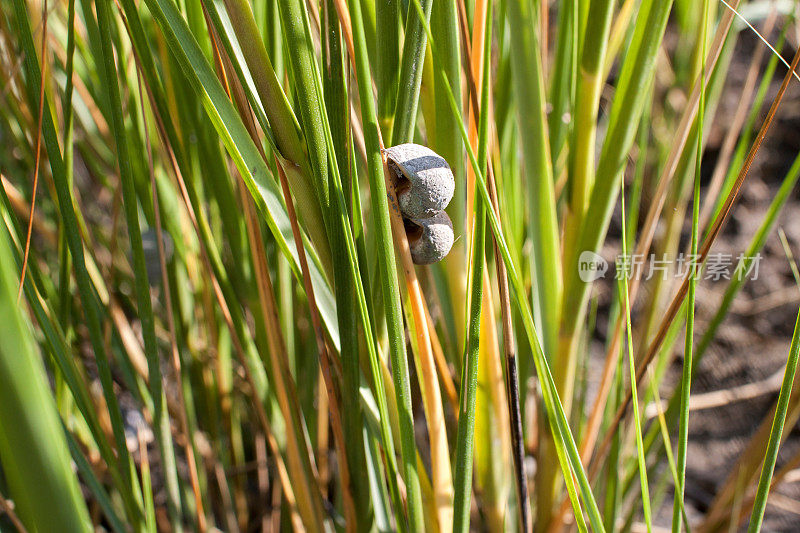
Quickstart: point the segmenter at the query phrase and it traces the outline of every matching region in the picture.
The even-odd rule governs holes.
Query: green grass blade
[[[156,342],[153,313],[140,227],[133,172],[124,123],[122,107],[111,39],[111,19],[109,1],[102,0],[96,3],[98,26],[100,30],[106,98],[111,108],[112,126],[116,146],[123,201],[133,259],[135,290],[149,372],[150,393],[153,400],[153,425],[164,467],[167,498],[167,510],[174,529],[181,531],[181,513],[180,486],[175,465],[175,455],[165,397],[162,384],[160,361]]]
[[[474,219],[471,249],[472,250],[470,282],[470,306],[466,350],[462,367],[461,387],[459,403],[459,414],[454,465],[454,515],[453,532],[463,532],[469,531],[473,470],[475,425],[475,412],[479,366],[481,316],[484,285],[485,247],[485,225],[487,205],[476,193],[474,205]],[[489,2],[486,8],[486,18],[483,57],[483,78],[481,82],[480,111],[478,126],[478,164],[483,173],[487,171],[488,154],[489,100],[491,77],[492,9],[493,4]]]
[[[686,303],[686,325],[683,366],[680,386],[681,392],[676,469],[676,483],[673,505],[672,528],[673,533],[678,533],[681,529],[681,514],[684,504],[689,422],[689,401],[691,390],[693,359],[693,346],[696,286],[701,267],[693,258],[697,256],[698,246],[701,170],[703,146],[703,123],[706,95],[705,84],[700,84],[700,98],[697,116],[696,153],[693,198],[690,254],[691,268],[689,288]],[[700,80],[706,79],[706,48],[708,21],[708,1],[704,1],[703,17],[699,38],[702,42],[701,49],[702,64]]]
[[[307,148],[303,133],[285,95],[262,42],[248,2],[241,0],[216,0],[209,3],[208,11],[212,17],[244,88],[249,93],[249,100],[261,125],[277,154],[292,164],[284,166],[295,197],[301,221],[312,240],[326,270],[332,270],[330,244],[326,238],[324,217],[319,199],[319,191],[315,186],[307,154]],[[284,13],[283,4],[279,3],[279,13]],[[289,74],[296,75],[294,69],[289,69]],[[223,2],[227,9],[220,9]],[[281,30],[287,31],[281,22]]]
[[[532,30],[537,19],[532,9],[540,4],[518,0],[512,2],[507,13],[510,25],[512,75],[517,106],[517,116],[528,194],[528,211],[533,219],[529,225],[529,236],[532,242],[533,253],[531,273],[537,328],[545,354],[550,358],[556,386],[568,417],[571,410],[576,359],[574,350],[562,351],[559,340],[562,290],[561,252],[547,118],[541,50],[537,32]],[[536,475],[537,522],[545,524],[550,520],[556,496],[558,468],[554,462],[541,459],[552,454],[553,442],[549,432],[545,428],[540,441],[538,469]]]
[[[516,93],[521,144],[525,156],[524,160],[529,192],[529,211],[535,214],[535,222],[531,226],[534,254],[533,278],[547,285],[547,290],[541,289],[536,296],[541,316],[538,322],[543,346],[551,361],[555,361],[561,301],[561,269],[559,257],[559,243],[550,150],[545,110],[544,80],[541,63],[540,45],[536,36],[531,30],[533,23],[532,5],[524,1],[513,1],[508,12],[511,31],[512,53],[512,71]]]
[[[127,530],[122,520],[118,515],[110,498],[104,487],[97,478],[89,463],[81,451],[78,444],[70,433],[65,431],[66,440],[69,447],[70,453],[84,482],[97,499],[98,503],[109,522],[112,529],[118,533],[125,533]]]
[[[779,395],[767,448],[764,459],[752,513],[748,528],[748,533],[754,533],[761,530],[769,491],[780,444],[790,397],[800,354],[800,311],[798,313],[789,354]]]
[[[567,137],[569,124],[564,119],[571,110],[575,96],[576,73],[578,58],[578,6],[579,0],[570,0],[562,3],[558,15],[555,52],[553,56],[553,66],[550,74],[551,84],[549,88],[549,96],[552,103],[553,109],[548,118],[549,135],[553,152],[558,157],[562,150]]]
[[[570,155],[572,162],[569,180],[569,206],[564,224],[566,232],[564,250],[568,253],[581,253],[574,246],[575,233],[580,228],[594,181],[597,122],[601,90],[604,83],[602,65],[604,63],[614,4],[612,0],[603,0],[590,3],[584,45],[579,70],[575,107],[575,126],[573,130],[573,141],[570,147]]]
[[[639,409],[639,405],[636,381],[636,372],[633,345],[628,284],[628,272],[624,272],[621,278],[622,291],[624,296],[623,306],[626,315],[625,320],[627,340],[628,364],[629,364],[633,414],[633,421],[635,432],[638,467],[640,476],[641,492],[643,513],[648,533],[652,532],[652,521],[646,462],[645,458]],[[628,250],[626,240],[626,225],[624,193],[624,180],[621,180],[622,229],[622,246],[623,252],[627,258]]]
[[[363,430],[363,421],[359,391],[360,380],[358,319],[356,315],[354,283],[344,262],[349,260],[341,247],[339,251],[332,254],[339,274],[334,274],[343,368],[342,377],[343,388],[341,400],[345,447],[351,487],[350,491],[355,502],[356,526],[359,531],[368,531],[373,525],[373,514],[369,490],[368,467]],[[353,198],[359,195],[353,193],[354,184],[357,193],[358,181],[356,166],[351,164],[351,148],[350,120],[345,48],[333,1],[327,0],[326,12],[327,46],[323,47],[323,77],[326,107],[334,143],[336,160],[343,183],[343,192],[347,198],[352,227],[356,228]]]
[[[58,200],[58,206],[73,261],[74,272],[92,345],[111,422],[122,474],[130,490],[122,491],[129,519],[134,526],[138,525],[142,518],[140,493],[134,473],[134,467],[127,449],[122,419],[115,393],[109,362],[104,345],[99,313],[85,261],[78,220],[73,207],[73,198],[68,182],[49,103],[45,100],[43,110],[42,133]],[[23,0],[15,0],[14,7],[16,28],[24,57],[23,64],[27,82],[26,86],[29,102],[36,102],[42,80],[27,15],[27,8]]]
[[[21,520],[30,531],[93,531],[76,476],[71,470],[70,458],[61,423],[47,381],[45,370],[34,344],[31,327],[16,300],[18,277],[7,235],[3,231],[0,237],[0,318],[2,342],[0,346],[0,405],[3,413],[0,425],[0,453],[4,475],[7,480]]]
[[[378,104],[378,117],[383,136],[387,139],[391,138],[398,92],[399,71],[397,67],[400,61],[401,15],[402,0],[389,0],[376,2],[375,13],[376,33],[381,36],[375,40],[376,49],[375,62],[375,82],[377,90]],[[354,9],[350,8],[352,18]]]
[[[390,354],[399,416],[400,448],[404,476],[408,493],[408,528],[412,531],[422,531],[423,523],[421,495],[416,462],[416,446],[414,439],[408,365],[395,257],[390,222],[389,206],[383,172],[383,162],[380,150],[378,117],[373,96],[361,8],[357,0],[349,0],[353,30],[356,72],[367,156],[373,222],[376,235],[379,276],[385,311]],[[388,454],[392,449],[388,429],[383,429],[384,424],[388,423],[383,390],[376,378],[376,391],[381,417],[383,445]],[[379,378],[378,360],[371,356],[374,377]],[[390,489],[395,490],[391,482]]]
[[[413,141],[423,70],[423,65],[427,39],[427,35],[423,25],[423,20],[426,24],[430,22],[433,0],[423,0],[424,20],[412,14],[413,7],[409,5],[409,16],[407,17],[398,84],[393,126],[391,140],[392,146]]]
[[[662,407],[662,401],[657,387],[655,375],[650,367],[649,372],[648,388],[650,393],[657,408],[657,425],[660,431],[664,447],[670,474],[671,474],[674,485],[677,487],[680,483],[672,448],[671,440],[669,436],[669,431]],[[678,498],[678,504],[680,516],[684,521],[684,524],[689,532],[689,522],[685,510],[683,498]]]

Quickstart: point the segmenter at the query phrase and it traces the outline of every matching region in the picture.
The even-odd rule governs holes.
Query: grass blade
[[[3,412],[0,427],[0,456],[3,460],[3,471],[11,490],[10,496],[14,499],[19,517],[30,531],[49,531],[64,530],[89,532],[93,529],[72,467],[60,420],[47,383],[46,374],[32,337],[31,328],[16,302],[17,276],[10,245],[5,232],[0,232],[0,319],[3,341],[0,345],[0,402]]]
[[[752,513],[747,533],[754,533],[761,530],[768,494],[782,436],[790,396],[800,357],[800,311],[798,313],[789,354],[786,366],[768,443],[767,449],[765,453]]]

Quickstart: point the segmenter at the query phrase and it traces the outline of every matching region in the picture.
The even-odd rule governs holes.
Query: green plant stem
[[[512,2],[508,13],[512,46],[511,58],[521,144],[524,154],[524,168],[529,192],[528,208],[532,216],[530,227],[533,253],[531,273],[538,329],[542,337],[543,350],[553,367],[553,375],[565,412],[569,417],[572,395],[571,382],[567,379],[575,357],[565,358],[558,346],[558,332],[561,312],[562,280],[559,237],[549,139],[545,109],[546,102],[539,41],[535,31],[531,31],[535,17],[533,6],[528,2],[518,0]],[[556,493],[558,466],[552,460],[542,460],[543,457],[552,457],[553,443],[546,417],[542,417],[540,427],[539,467],[537,471],[537,522],[546,528],[549,522]]]
[[[790,398],[800,353],[800,312],[798,312],[789,355],[786,366],[771,430],[767,449],[764,458],[752,514],[748,528],[748,533],[755,533],[760,531],[763,521],[768,495],[780,445]]]
[[[325,235],[325,220],[318,193],[327,194],[327,189],[321,190],[316,186],[308,160],[306,140],[273,68],[261,38],[249,4],[246,0],[222,0],[225,4],[228,15],[263,108],[269,120],[269,129],[272,133],[279,155],[291,164],[286,166],[286,172],[292,186],[292,191],[297,200],[297,206],[301,219],[311,238],[323,263],[330,272],[332,268],[330,244]],[[308,57],[301,58],[292,53],[289,58],[302,63],[301,68],[308,68]],[[283,2],[278,2],[282,18],[286,10]],[[280,27],[287,32],[284,21]]]
[[[343,421],[344,444],[350,487],[351,498],[355,502],[356,522],[353,526],[359,531],[367,532],[374,526],[370,495],[364,436],[362,432],[363,421],[359,391],[360,380],[359,335],[355,303],[354,280],[350,279],[348,270],[340,262],[348,260],[343,248],[333,256],[340,266],[335,287],[341,346],[342,372],[341,417]],[[344,46],[333,0],[328,0],[324,11],[327,43],[323,48],[323,77],[326,107],[335,149],[334,154],[343,183],[343,192],[347,199],[351,224],[355,228],[352,187],[359,184],[356,167],[350,165],[350,149],[351,143],[349,105],[347,89],[346,62]]]
[[[406,25],[400,71],[397,97],[394,114],[394,122],[391,139],[393,145],[409,142],[413,142],[415,124],[418,106],[427,36],[419,16],[412,15],[410,6]],[[422,4],[426,23],[430,21],[433,0],[423,0]]]
[[[401,460],[403,464],[403,474],[407,489],[408,529],[415,532],[423,530],[422,501],[416,459],[416,450],[404,328],[391,227],[383,160],[380,150],[380,129],[372,89],[361,10],[358,0],[349,0],[353,32],[356,72],[367,156],[373,222],[376,235],[379,276],[383,298],[393,378],[399,418]],[[383,434],[386,453],[392,453],[388,434]],[[383,393],[376,382],[376,392],[380,401]],[[370,361],[374,366],[378,361]],[[397,516],[398,523],[403,518]],[[382,410],[381,417],[385,416]]]
[[[461,388],[454,469],[454,517],[453,532],[464,532],[469,531],[475,427],[475,411],[479,365],[481,319],[484,284],[486,205],[476,189],[474,197],[474,219],[471,249],[472,253],[471,264],[470,309],[464,360],[462,367]],[[486,172],[488,159],[489,93],[491,81],[492,3],[488,2],[487,6],[484,41],[483,60],[483,79],[481,83],[481,93],[478,126],[478,165],[482,172]]]
[[[67,39],[67,59],[65,67],[65,89],[62,104],[64,115],[64,145],[63,156],[66,173],[66,178],[71,188],[73,181],[74,127],[74,115],[72,103],[72,97],[74,88],[73,81],[75,41],[75,0],[69,0],[68,4]],[[59,317],[62,328],[66,327],[69,311],[70,294],[69,293],[71,260],[69,254],[69,249],[66,240],[66,233],[62,225],[59,232]]]
[[[462,368],[461,387],[461,396],[459,404],[459,420],[456,446],[454,484],[454,532],[466,532],[469,528],[470,500],[472,485],[472,468],[475,415],[480,329],[483,286],[483,279],[485,236],[485,209],[481,196],[476,196],[474,204],[475,219],[473,229],[471,286],[470,295],[470,308],[466,351]]]
[[[652,532],[652,525],[651,508],[647,472],[642,435],[637,388],[635,359],[634,358],[631,321],[628,280],[628,272],[624,272],[622,276],[623,305],[625,316],[626,333],[627,337],[626,348],[628,355],[628,360],[633,411],[633,419],[635,434],[638,466],[641,488],[641,500],[645,522],[648,533]],[[624,254],[628,254],[625,229],[626,223],[625,210],[624,179],[620,183],[622,189],[621,193],[622,235],[622,248]]]
[[[708,0],[703,3],[703,16],[700,34],[701,48],[700,98],[697,116],[696,153],[693,199],[690,261],[692,260],[689,286],[686,305],[686,324],[684,354],[681,382],[681,400],[678,436],[678,446],[676,464],[675,494],[673,503],[672,532],[677,533],[681,530],[681,513],[684,501],[688,439],[689,413],[689,402],[691,390],[693,359],[693,345],[696,285],[701,265],[695,264],[693,258],[697,257],[698,244],[700,188],[703,142],[703,120],[705,112],[705,84],[701,82],[706,78],[706,37],[708,25]]]
[[[0,455],[4,474],[21,520],[30,531],[63,531],[92,532],[91,522],[76,477],[71,468],[71,462],[61,423],[47,380],[47,376],[32,335],[31,325],[24,316],[16,297],[19,282],[10,244],[4,230],[0,235],[0,332],[3,340],[0,344],[0,404],[2,411],[0,426]]]
[[[376,39],[376,72],[375,79],[378,101],[378,117],[382,133],[385,138],[392,138],[392,130],[398,91],[399,71],[397,67],[400,60],[401,19],[400,15],[402,0],[388,0],[376,2],[375,17],[377,33],[381,37]],[[354,9],[351,7],[351,18]]]
[[[550,75],[551,82],[549,94],[553,109],[548,118],[549,135],[552,145],[552,149],[555,154],[560,154],[567,136],[568,124],[565,118],[571,109],[575,95],[575,66],[577,61],[578,7],[578,0],[569,0],[562,3],[558,13],[556,45],[553,60],[553,66]]]
[[[580,253],[575,247],[576,234],[580,228],[594,181],[597,120],[600,96],[604,80],[602,67],[604,63],[614,4],[612,0],[593,1],[589,8],[583,51],[580,64],[574,116],[573,141],[570,150],[572,161],[569,183],[569,207],[565,216],[564,226],[565,230],[564,245],[565,255]],[[571,260],[565,259],[565,264],[571,264]]]
[[[95,357],[105,400],[110,418],[123,479],[129,490],[121,490],[128,518],[135,527],[142,523],[142,504],[134,467],[126,443],[122,418],[116,396],[108,357],[105,350],[98,309],[85,260],[83,245],[80,237],[78,220],[73,207],[73,200],[53,121],[49,103],[45,100],[43,109],[42,132],[58,200],[58,206],[67,236],[74,272],[82,303],[90,340]],[[24,0],[15,0],[14,5],[14,16],[24,56],[23,65],[26,73],[28,98],[30,102],[36,102],[42,81],[28,19],[28,12]]]
[[[100,0],[96,5],[104,64],[105,86],[112,116],[112,128],[115,136],[123,201],[131,248],[136,296],[148,365],[150,392],[153,402],[153,426],[156,434],[164,469],[167,494],[167,507],[173,529],[182,531],[180,486],[175,465],[175,456],[165,395],[162,385],[160,362],[155,334],[154,320],[140,227],[133,172],[127,142],[110,32],[110,8],[108,0]]]

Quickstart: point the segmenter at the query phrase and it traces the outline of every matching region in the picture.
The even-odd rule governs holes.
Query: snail
[[[388,148],[385,152],[392,172],[400,209],[404,216],[413,219],[427,218],[435,215],[446,207],[453,197],[455,186],[453,174],[446,160],[427,147],[415,144],[407,143]]]
[[[446,212],[442,211],[431,217],[420,219],[403,219],[408,239],[413,263],[420,265],[426,265],[438,262],[448,254],[454,242],[454,233],[452,223]]]
[[[427,147],[411,143],[407,143],[384,149],[397,196],[399,208],[403,218],[413,262],[420,265],[432,264],[441,260],[448,254],[454,241],[454,234],[451,220],[444,210],[452,199],[455,187],[454,177],[446,160]]]

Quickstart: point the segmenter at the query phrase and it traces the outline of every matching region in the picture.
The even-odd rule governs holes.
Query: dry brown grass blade
[[[712,177],[705,195],[706,200],[703,205],[699,219],[699,228],[704,229],[707,225],[723,182],[735,147],[749,110],[749,105],[738,105],[722,144]],[[739,99],[742,104],[749,103],[756,88],[761,63],[767,48],[762,46],[757,46],[749,67],[744,86]],[[767,35],[771,32],[777,19],[777,11],[774,4],[761,29],[762,34]]]
[[[4,175],[0,174],[0,183],[9,199],[12,208],[20,218],[30,214],[30,205],[27,203],[22,194],[11,182],[6,179]],[[50,246],[56,246],[58,238],[57,230],[46,220],[42,218],[38,213],[34,213],[33,220],[33,225],[40,238],[44,238]]]
[[[257,435],[255,439],[255,446],[257,466],[257,481],[260,501],[265,502],[270,501],[270,496],[269,492],[270,484],[270,479],[267,446],[263,435]],[[262,510],[261,525],[262,531],[268,531],[270,523],[270,513]]]
[[[230,496],[228,485],[224,470],[221,463],[217,463],[210,470],[214,474],[217,484],[220,489],[220,494],[227,530],[233,533],[237,533],[240,531],[236,515],[234,511],[234,504]]]
[[[704,262],[712,246],[728,219],[745,179],[763,141],[771,125],[777,110],[800,59],[800,49],[798,49],[777,94],[737,177],[732,189],[727,198],[719,216],[715,220],[698,253],[698,259],[700,263]],[[679,311],[688,290],[690,278],[686,276],[680,287],[669,306],[654,338],[651,342],[645,355],[640,360],[639,366],[636,377],[636,387],[641,386],[643,376],[662,344],[669,328]],[[594,475],[599,469],[601,459],[605,454],[611,442],[612,437],[626,413],[631,400],[631,394],[629,391],[624,400],[617,411],[604,439],[593,459],[590,475]]]
[[[324,494],[327,493],[326,489],[329,485],[331,476],[330,467],[330,463],[328,455],[329,443],[329,432],[330,422],[328,414],[329,408],[327,390],[321,368],[319,369],[317,383],[317,407],[318,411],[317,424],[317,453],[319,456],[318,466],[320,479],[320,484]]]
[[[44,0],[42,12],[42,20],[41,58],[40,65],[41,78],[38,106],[34,173],[32,191],[32,198],[31,198],[23,260],[22,265],[17,300],[19,302],[21,298],[23,290],[29,256],[33,224],[41,156],[42,123],[43,115],[43,107],[45,95],[45,81],[47,62],[47,42],[48,0]]]
[[[335,7],[340,24],[345,40],[351,62],[351,66],[355,71],[355,55],[352,31],[352,27],[348,8],[345,2],[347,0],[334,0]],[[353,121],[351,112],[351,121],[354,124],[358,124],[357,120]],[[361,143],[363,146],[363,135]]]
[[[142,480],[142,486],[150,486],[152,491],[152,481],[150,478],[150,462],[147,444],[147,439],[143,425],[139,425],[136,429],[136,439],[140,457],[140,473]]]
[[[331,416],[331,424],[337,449],[344,496],[344,504],[348,531],[355,531],[357,526],[355,505],[350,488],[350,476],[344,446],[343,426],[335,388],[331,372],[332,351],[328,343],[324,339],[324,335],[311,281],[305,252],[303,245],[298,245],[297,249],[303,275],[303,282],[312,316],[312,322],[320,356],[321,368],[324,379]],[[275,160],[287,206],[287,212],[291,223],[293,235],[296,243],[302,243],[302,239],[286,177],[280,162]]]

